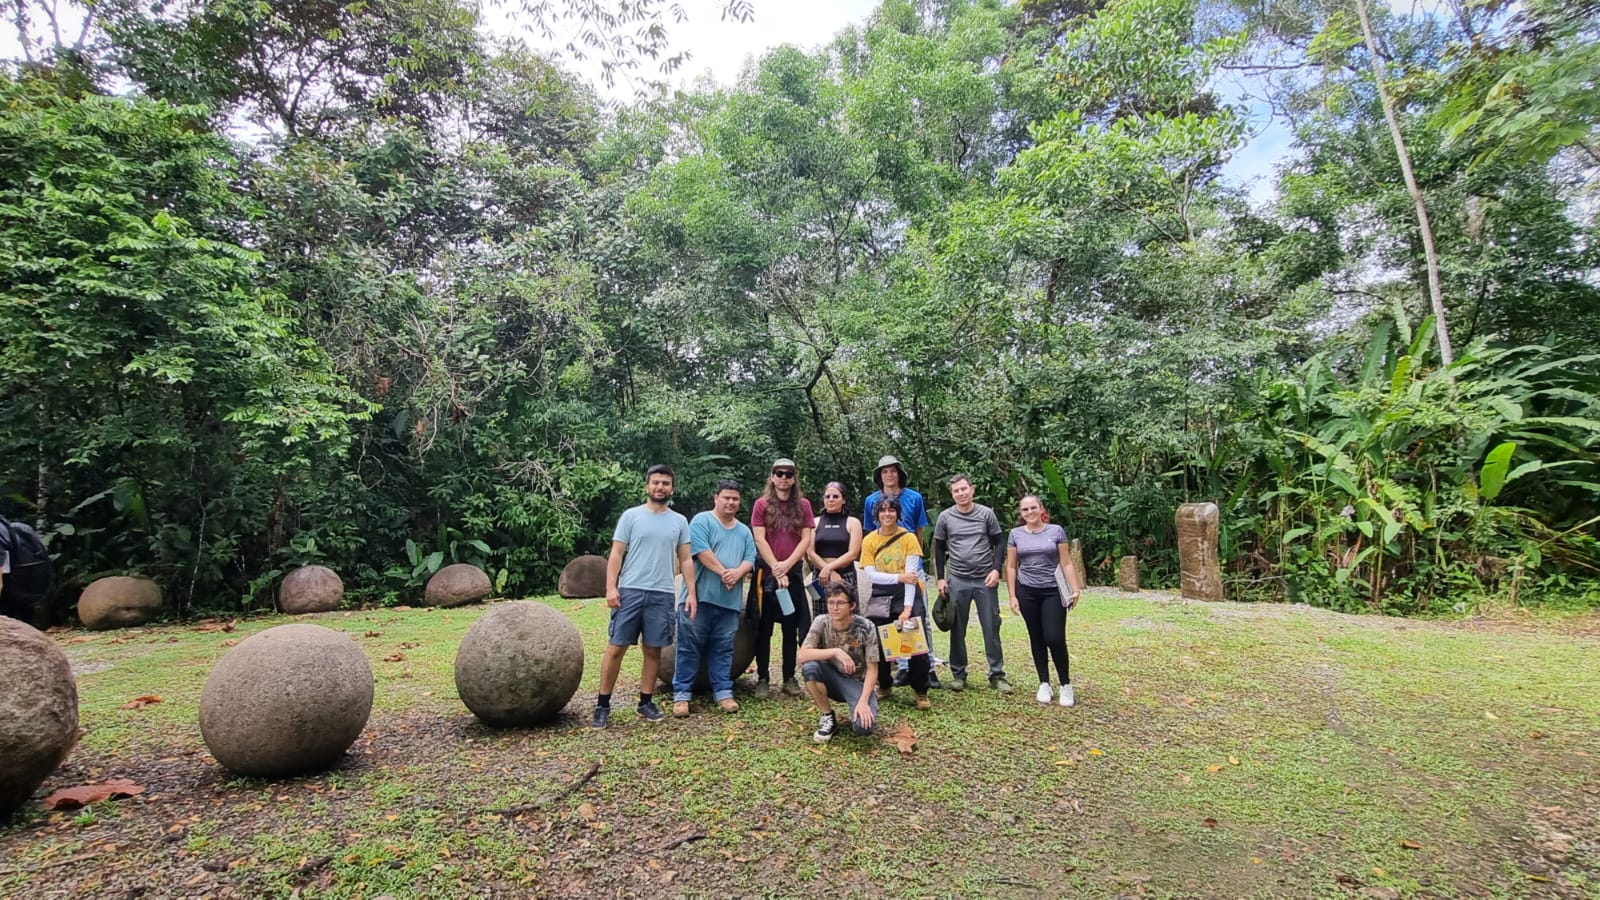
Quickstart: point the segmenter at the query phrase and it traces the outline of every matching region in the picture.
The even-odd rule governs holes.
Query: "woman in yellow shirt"
[[[915,533],[898,526],[899,507],[893,502],[879,502],[875,511],[878,528],[863,537],[860,557],[864,575],[871,581],[871,592],[865,615],[876,627],[896,623],[902,626],[913,617],[926,615],[921,579],[923,550]],[[909,659],[909,677],[919,711],[929,709],[928,689],[930,668],[929,654],[922,654]],[[878,697],[887,698],[892,690],[892,662],[879,657]]]

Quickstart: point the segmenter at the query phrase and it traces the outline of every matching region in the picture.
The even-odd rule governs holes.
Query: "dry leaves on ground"
[[[44,808],[51,810],[68,810],[109,799],[118,799],[133,796],[144,792],[144,788],[130,780],[124,779],[114,779],[97,784],[80,786],[58,790],[47,797],[44,802]]]
[[[895,730],[887,734],[884,738],[896,746],[903,757],[912,755],[918,741],[918,736],[909,722],[902,722]]]
[[[135,698],[121,705],[119,708],[133,710],[141,709],[147,706],[156,704],[162,702],[163,698],[161,696],[152,694],[146,694]]]

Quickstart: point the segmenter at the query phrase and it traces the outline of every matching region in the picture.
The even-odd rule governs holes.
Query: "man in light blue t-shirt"
[[[731,713],[739,708],[733,697],[733,659],[735,639],[741,616],[741,582],[754,568],[757,552],[751,528],[736,519],[741,501],[740,485],[733,480],[718,483],[712,511],[698,513],[690,523],[691,551],[694,558],[694,583],[699,601],[688,595],[677,617],[678,635],[673,682],[674,698],[673,715],[680,718],[688,715],[693,686],[702,667],[706,670],[715,701],[723,711]]]
[[[690,572],[690,538],[687,520],[668,506],[676,478],[670,466],[654,465],[646,472],[647,502],[624,512],[616,526],[606,570],[606,601],[612,612],[607,646],[602,660],[600,689],[592,723],[596,729],[608,726],[611,697],[624,655],[634,642],[640,643],[643,656],[637,714],[648,721],[660,721],[664,716],[652,700],[662,648],[674,642],[674,571]],[[696,603],[696,587],[691,580],[686,585],[687,603]]]

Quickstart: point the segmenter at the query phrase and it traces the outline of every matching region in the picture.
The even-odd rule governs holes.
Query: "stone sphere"
[[[354,742],[367,723],[374,695],[373,671],[360,647],[344,633],[312,624],[292,624],[273,627],[248,638],[229,650],[210,672],[201,697],[199,714],[202,737],[215,759],[226,768],[241,775],[276,777],[320,770],[335,762]]]
[[[343,602],[344,586],[340,577],[331,569],[317,564],[296,569],[285,576],[280,586],[278,597],[280,610],[286,614],[297,614],[327,612],[338,609]]]
[[[130,576],[113,576],[95,580],[82,592],[77,605],[79,619],[88,629],[101,630],[142,625],[151,620],[160,608],[162,597],[160,587],[152,579]]]
[[[26,623],[0,616],[0,680],[7,688],[0,692],[0,784],[0,819],[22,806],[68,754],[78,737],[78,700],[74,678],[66,655],[46,636]]]
[[[736,679],[745,673],[755,658],[757,639],[753,626],[742,619],[735,634],[731,676]],[[676,642],[663,648],[658,674],[658,679],[664,691],[670,692],[675,671]],[[708,673],[702,665],[694,683],[694,690],[698,692],[709,692],[711,687]]]
[[[607,560],[604,556],[586,555],[574,558],[563,568],[558,581],[558,593],[565,599],[588,599],[603,598],[605,594],[605,579]]]
[[[554,717],[569,701],[582,681],[585,659],[583,640],[576,627],[561,613],[544,604],[528,601],[515,601],[498,604],[475,623],[462,640],[455,661],[455,682],[462,701],[485,725],[509,727],[533,725]]]
[[[437,607],[453,607],[479,601],[488,596],[492,588],[488,575],[482,570],[470,564],[458,563],[442,568],[430,578],[425,590],[425,605]]]

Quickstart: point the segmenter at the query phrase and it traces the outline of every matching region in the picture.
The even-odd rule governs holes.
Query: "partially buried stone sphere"
[[[279,609],[286,614],[298,614],[336,611],[342,603],[344,594],[342,579],[331,569],[317,564],[296,569],[284,577],[279,589]]]
[[[0,818],[23,805],[68,754],[77,738],[77,694],[74,679],[66,656],[49,638],[29,625],[10,618],[0,617],[0,682],[7,686],[0,694]]]
[[[162,598],[159,586],[151,579],[132,576],[110,576],[93,581],[82,593],[77,606],[79,618],[88,629],[101,630],[142,625],[151,620],[159,610]]]
[[[578,630],[564,615],[546,605],[529,601],[515,601],[499,604],[478,620],[462,640],[455,661],[455,682],[462,701],[483,723],[498,727],[530,726],[547,720],[556,715],[572,697],[582,679],[584,668],[584,645]]]
[[[476,602],[488,596],[492,590],[492,584],[484,571],[471,564],[461,563],[444,567],[432,576],[426,586],[424,604],[435,607],[454,607]]]
[[[367,723],[374,695],[373,672],[361,648],[344,633],[312,624],[291,624],[271,628],[245,640],[225,654],[209,675],[200,702],[200,727],[205,744],[222,766],[241,775],[277,777],[319,770],[335,762],[353,743]]]

